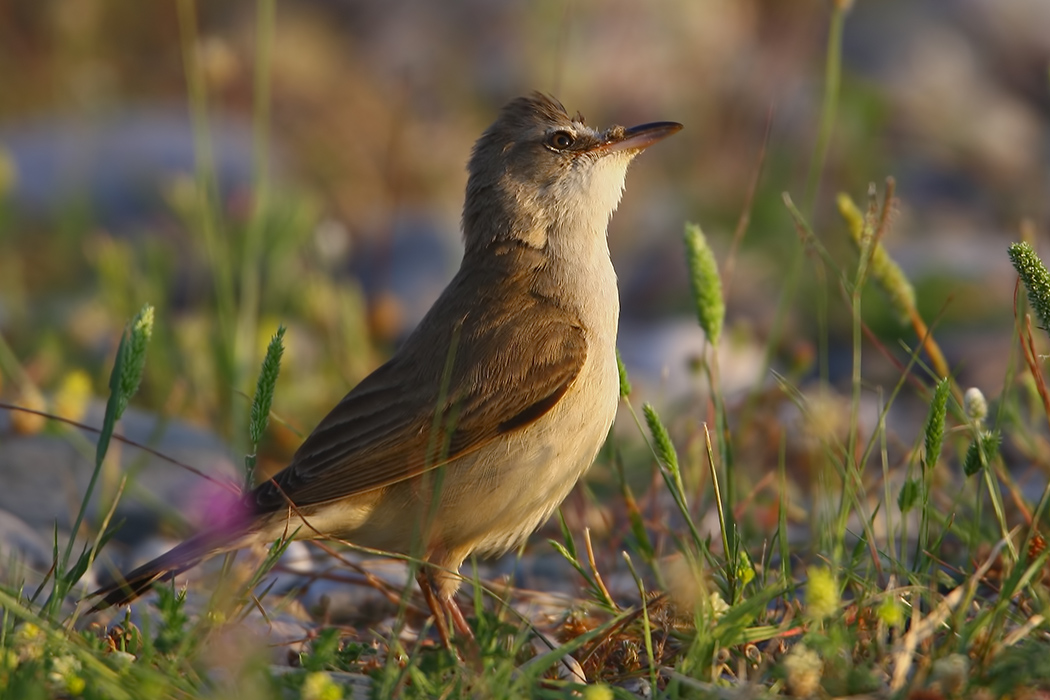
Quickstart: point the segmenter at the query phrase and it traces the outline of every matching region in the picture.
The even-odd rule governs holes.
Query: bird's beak
[[[627,151],[638,152],[659,141],[677,132],[683,128],[682,124],[675,122],[654,122],[628,128],[614,127],[606,133],[606,139],[593,150],[608,153]]]

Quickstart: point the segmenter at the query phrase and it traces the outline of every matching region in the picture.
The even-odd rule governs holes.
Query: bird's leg
[[[416,578],[425,600],[432,613],[439,636],[444,647],[450,650],[453,649],[446,616],[446,610],[439,600],[439,596],[425,567],[420,567],[416,573]]]
[[[453,597],[445,594],[426,568],[422,568],[416,573],[417,582],[434,617],[437,630],[442,642],[447,648],[451,649],[451,641],[447,619],[451,618],[455,630],[458,635],[471,642],[475,642],[475,637],[461,609]]]
[[[467,622],[461,608],[457,603],[454,598],[441,598],[450,616],[458,634],[471,641],[475,641],[474,633]]]

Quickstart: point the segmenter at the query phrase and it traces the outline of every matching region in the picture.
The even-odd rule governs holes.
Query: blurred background
[[[772,383],[769,367],[800,380],[849,388],[850,318],[834,277],[804,253],[781,196],[789,192],[839,265],[851,270],[857,258],[833,203],[845,191],[864,207],[868,185],[895,176],[899,206],[884,242],[918,289],[918,302],[963,382],[997,394],[1012,354],[1014,277],[1005,246],[1020,238],[1023,220],[1043,242],[1050,211],[1050,4],[1043,0],[858,0],[846,17],[838,111],[820,182],[807,184],[818,142],[832,2],[824,0],[540,0],[358,0],[283,0],[269,24],[252,1],[0,0],[0,397],[79,418],[107,394],[106,382],[121,329],[145,302],[155,305],[158,319],[137,409],[217,435],[237,455],[245,440],[244,414],[265,344],[280,323],[290,327],[274,410],[280,418],[263,449],[264,462],[278,467],[331,404],[386,357],[426,310],[460,263],[459,218],[470,146],[508,99],[535,90],[550,92],[597,127],[675,119],[687,128],[635,161],[609,235],[622,296],[621,349],[640,401],[698,402],[695,365],[705,342],[693,315],[682,245],[683,223],[699,222],[722,261],[728,260],[742,214],[751,216],[727,274],[728,313],[722,372],[729,395]],[[865,298],[865,318],[882,342],[905,363],[916,338],[875,290]],[[877,352],[868,352],[864,376],[872,384],[896,382],[901,372]],[[12,445],[12,431],[41,430],[5,414],[0,441]]]

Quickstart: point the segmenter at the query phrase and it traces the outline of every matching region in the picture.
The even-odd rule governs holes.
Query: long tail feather
[[[90,594],[89,598],[102,597],[91,609],[91,613],[113,606],[126,605],[146,592],[156,583],[169,580],[180,573],[195,566],[204,559],[227,548],[222,545],[226,537],[218,538],[214,532],[204,532],[187,540],[166,553],[127,573]]]

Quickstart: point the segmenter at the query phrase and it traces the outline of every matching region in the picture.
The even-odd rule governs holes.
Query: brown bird
[[[449,644],[446,611],[462,635],[472,634],[453,598],[460,584],[459,567],[470,554],[499,555],[519,545],[556,509],[594,459],[614,420],[619,388],[615,346],[619,307],[616,279],[607,244],[607,224],[620,199],[628,165],[641,150],[683,128],[676,122],[661,122],[596,131],[579,116],[570,117],[558,101],[539,93],[510,101],[476,143],[471,156],[462,225],[466,249],[460,269],[425,317],[392,358],[350,391],[305,440],[285,469],[243,496],[243,510],[97,591],[96,609],[127,603],[148,589],[214,554],[274,540],[291,531],[299,538],[333,537],[375,549],[415,555],[427,562],[418,579],[443,642]]]

